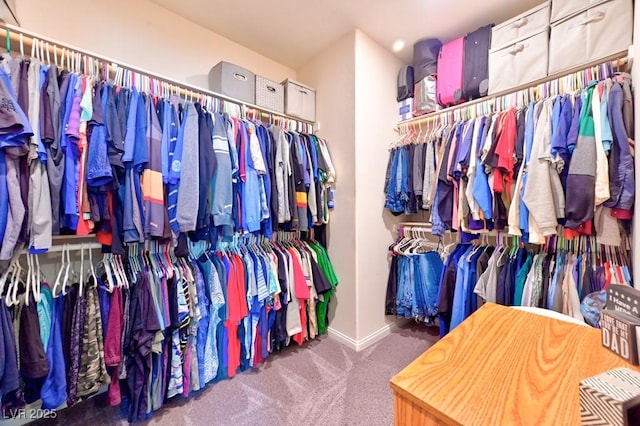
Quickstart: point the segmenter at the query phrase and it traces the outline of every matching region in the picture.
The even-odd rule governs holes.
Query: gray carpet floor
[[[168,403],[144,424],[153,425],[232,425],[236,426],[247,425],[391,425],[393,421],[393,395],[389,385],[389,380],[437,340],[437,329],[410,323],[397,328],[387,337],[365,350],[357,352],[326,336],[300,347],[290,347],[281,353],[271,357],[258,370],[241,373],[232,379],[214,384],[189,399],[175,399]],[[82,425],[128,424],[118,408],[105,407],[101,395],[73,407],[59,412],[57,420],[48,420],[45,424]]]

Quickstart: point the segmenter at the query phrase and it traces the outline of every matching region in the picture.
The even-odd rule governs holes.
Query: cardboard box
[[[618,368],[581,381],[579,385],[579,393],[582,425],[595,425],[630,426],[640,424],[640,418],[638,414],[640,406],[640,373],[626,368]]]

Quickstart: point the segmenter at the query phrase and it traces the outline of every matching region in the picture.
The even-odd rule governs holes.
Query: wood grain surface
[[[599,330],[493,304],[487,304],[390,380],[395,395],[396,425],[450,424],[476,425],[580,425],[579,392],[579,381],[617,367],[625,366],[637,369],[601,346]]]

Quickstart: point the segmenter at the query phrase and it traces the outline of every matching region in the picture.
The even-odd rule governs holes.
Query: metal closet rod
[[[475,108],[479,105],[487,103],[493,106],[499,100],[503,98],[515,95],[524,90],[536,88],[537,86],[567,77],[578,72],[589,70],[590,68],[611,62],[614,67],[619,67],[631,62],[627,51],[623,51],[598,60],[557,73],[548,76],[544,78],[484,97],[420,116],[401,121],[397,123],[396,131],[407,129],[418,124],[427,123],[437,121],[442,117],[447,115],[451,117],[455,111],[463,111],[471,108]]]
[[[309,126],[313,129],[314,122],[291,116],[253,104],[248,103],[211,91],[191,85],[117,61],[103,56],[38,34],[10,24],[0,22],[0,30],[5,30],[0,33],[0,38],[7,44],[7,35],[13,50],[20,49],[21,37],[25,49],[24,53],[27,54],[27,48],[31,48],[34,38],[40,42],[38,50],[43,50],[53,62],[54,57],[62,57],[63,49],[100,61],[112,68],[121,68],[172,86],[171,91],[177,90],[184,97],[197,97],[202,96],[211,97],[249,109],[261,112],[294,123],[297,129]]]
[[[69,244],[60,244],[51,246],[46,252],[38,254],[39,256],[60,252],[64,250],[74,251],[98,249],[102,249],[102,245],[94,242],[94,243]],[[29,254],[28,250],[24,249],[19,254]]]

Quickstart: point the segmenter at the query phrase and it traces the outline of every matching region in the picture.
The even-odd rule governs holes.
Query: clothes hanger
[[[25,286],[25,305],[29,307],[30,294],[32,289],[31,286],[32,286],[33,270],[32,259],[31,254],[27,254],[27,274]]]
[[[114,258],[116,267],[117,275],[119,276],[120,282],[120,286],[125,288],[129,288],[129,280],[125,271],[122,259],[123,259],[123,255],[115,255]]]
[[[65,259],[64,246],[63,244],[63,249],[61,252],[61,262],[60,267],[57,274],[52,291],[52,294],[54,298],[59,296],[59,293],[57,293],[58,287],[60,286],[61,282],[62,274],[65,269]]]
[[[122,278],[123,285],[127,288],[129,288],[129,283],[130,285],[129,279],[124,266],[124,261],[125,257],[122,255],[118,255],[117,260],[116,258],[117,261],[119,272]],[[134,276],[134,283],[136,278]]]
[[[69,285],[69,274],[71,266],[70,255],[70,251],[68,245],[64,245],[66,246],[63,246],[63,253],[65,253],[66,259],[66,266],[64,278],[62,286],[62,294],[65,295],[67,294],[67,289]]]
[[[84,243],[82,243],[80,249],[81,256],[80,267],[79,289],[79,297],[83,297],[84,287],[84,269],[85,265],[84,260]]]
[[[122,287],[121,280],[121,279],[118,272],[116,261],[116,255],[112,253],[108,253],[110,254],[105,254],[105,256],[102,260],[108,263],[108,268],[111,270],[113,278],[115,282],[115,287],[119,287],[118,288]],[[106,264],[105,267],[106,269]]]
[[[34,254],[33,257],[34,270],[35,274],[32,283],[34,287],[34,300],[38,303],[42,300],[41,294],[41,285],[44,280],[44,277],[41,272],[39,258],[38,254]]]
[[[6,283],[10,274],[12,271],[14,267],[13,263],[10,263],[9,267],[6,270],[0,277],[0,297],[3,297]]]
[[[106,259],[107,259],[108,253],[103,253],[103,257],[96,266],[99,272],[101,264],[104,271],[104,275],[106,279],[105,285],[108,292],[111,293],[115,287],[112,274],[111,267],[109,263]]]
[[[92,253],[92,249],[90,248],[88,249],[89,255],[89,264],[91,277],[93,280],[93,285],[97,287],[98,282],[93,262]]]
[[[138,246],[138,242],[132,243],[128,246],[128,253],[127,253],[130,267],[134,278],[138,274],[141,268],[138,262],[137,254]]]
[[[5,298],[5,305],[8,307],[18,304],[17,292],[18,292],[20,277],[23,271],[22,267],[19,263],[18,258],[16,258],[13,270],[13,273],[7,295]]]

